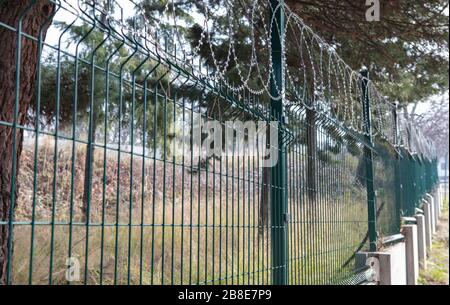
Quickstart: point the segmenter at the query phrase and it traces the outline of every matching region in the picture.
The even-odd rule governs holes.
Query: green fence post
[[[396,104],[393,110],[393,118],[394,124],[393,128],[394,134],[394,144],[397,151],[396,154],[396,159],[394,160],[395,172],[395,185],[396,215],[396,226],[400,231],[401,221],[402,198],[402,194],[403,184],[401,178],[401,173],[400,168],[402,160],[402,157],[399,150],[399,141],[398,118],[398,113],[397,115],[398,108],[398,104]]]
[[[364,153],[366,160],[366,181],[367,187],[368,209],[368,223],[369,231],[370,251],[373,252],[377,251],[377,240],[376,217],[376,202],[374,186],[374,178],[373,155],[372,149],[373,145],[372,133],[369,88],[368,71],[366,70],[361,71],[362,79],[362,95],[364,124],[364,128],[366,140],[371,147],[365,146]]]
[[[282,127],[283,121],[283,99],[271,99],[271,112],[273,119],[279,122],[278,131],[278,151],[279,155],[277,164],[272,169],[271,195],[272,245],[272,279],[274,285],[287,285],[287,242],[286,209],[287,205],[286,188],[286,175],[287,171],[286,154],[286,150],[283,141]],[[270,84],[272,97],[283,96],[284,92],[284,76],[283,52],[284,14],[283,0],[270,0],[271,43],[273,67],[273,71]]]

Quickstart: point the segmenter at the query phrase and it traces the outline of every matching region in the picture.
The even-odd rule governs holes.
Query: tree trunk
[[[359,183],[364,186],[366,186],[367,181],[366,180],[366,159],[364,155],[363,155],[359,157],[358,162],[356,173],[356,178]]]
[[[92,128],[89,128],[88,135],[89,139],[85,157],[85,169],[83,201],[82,212],[82,222],[87,222],[89,210],[88,206],[92,196],[92,178],[94,167],[95,162],[94,145],[96,141],[96,131],[98,123],[98,119],[96,114],[94,113],[92,121]]]
[[[271,191],[271,181],[272,167],[263,167],[262,172],[260,200],[259,213],[259,234],[263,235],[265,227],[269,225],[269,211]],[[264,156],[266,156],[268,151],[270,151],[270,128],[267,128],[266,135],[266,142],[264,146]],[[259,149],[259,144],[257,146]]]
[[[0,222],[11,222],[10,216],[14,210],[18,192],[18,184],[15,182],[15,191],[12,195],[12,181],[16,182],[18,170],[18,162],[22,150],[23,130],[6,125],[5,123],[25,125],[27,118],[27,112],[35,92],[36,69],[39,58],[39,46],[37,42],[22,37],[21,44],[20,81],[17,119],[14,123],[16,99],[16,67],[18,38],[15,32],[0,26],[0,35],[2,43],[0,50],[0,182]],[[22,18],[22,32],[37,38],[42,28],[43,40],[55,7],[47,0],[38,0]],[[13,245],[11,227],[8,223],[7,225],[0,225],[0,285],[7,284],[7,274],[12,265],[12,251]],[[20,17],[31,2],[26,0],[7,0],[0,3],[0,21],[17,29]],[[14,158],[16,158],[16,167],[13,173],[13,166]],[[16,140],[14,144],[14,131]]]
[[[260,201],[259,216],[259,232],[261,235],[264,231],[264,226],[268,225],[269,213],[270,196],[271,180],[271,174],[272,168],[268,167],[264,167],[262,170],[262,181]]]
[[[316,114],[314,110],[307,109],[306,112],[307,134],[307,183],[307,191],[309,200],[309,204],[312,212],[316,217],[316,206],[315,206],[317,190],[316,187],[316,168],[317,146],[316,121]]]
[[[88,146],[86,151],[85,162],[85,171],[83,200],[82,211],[82,222],[88,222],[88,216],[89,210],[88,206],[90,201],[92,197],[92,177],[94,168],[95,160],[95,149],[94,145],[96,141],[96,132],[98,124],[99,119],[99,115],[100,109],[95,107],[95,99],[94,88],[91,88],[90,94],[93,95],[94,103],[93,108],[89,111],[95,111],[92,114],[92,120],[91,124],[88,129]],[[104,1],[100,4],[102,4],[103,9],[101,13],[100,21],[105,25],[107,21],[107,15],[104,13],[109,9],[106,1]],[[96,69],[93,66],[92,69]]]

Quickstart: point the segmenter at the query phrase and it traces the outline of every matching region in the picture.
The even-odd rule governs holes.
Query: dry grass
[[[422,270],[419,279],[419,283],[425,285],[449,285],[449,209],[448,198],[445,198],[444,204],[443,213],[437,228],[437,234],[433,238],[433,244],[432,249],[429,254],[429,258],[427,262],[427,270]]]
[[[251,181],[253,177],[248,177],[249,171],[237,166],[237,159],[234,165],[234,180],[229,169],[230,177],[214,175],[210,166],[207,178],[205,172],[191,175],[189,162],[185,164],[186,168],[150,158],[145,160],[143,167],[143,157],[122,153],[119,176],[117,152],[108,151],[105,159],[103,149],[96,149],[92,180],[92,195],[90,203],[89,226],[82,222],[82,208],[84,177],[84,161],[85,147],[78,145],[75,150],[76,159],[72,178],[72,146],[60,141],[56,161],[53,141],[41,141],[37,160],[36,183],[34,183],[34,153],[31,146],[26,148],[20,161],[21,167],[19,175],[20,191],[15,220],[14,241],[14,283],[27,283],[30,279],[29,269],[32,263],[32,282],[36,284],[47,284],[52,273],[52,283],[65,284],[66,260],[69,256],[79,258],[82,267],[81,278],[92,284],[105,283],[132,284],[185,283],[225,282],[227,277],[229,282],[246,281],[261,283],[269,265],[268,255],[263,253],[269,249],[266,227],[265,237],[258,234],[257,208],[258,202],[254,197],[259,187],[256,183],[242,182],[243,176]],[[262,272],[249,275],[253,270]],[[31,252],[32,235],[34,247]],[[239,171],[241,180],[236,179]]]
[[[71,257],[79,258],[81,269],[81,280],[91,284],[194,284],[201,283],[212,284],[239,283],[262,284],[271,282],[271,259],[270,228],[266,226],[261,236],[258,226],[261,172],[250,160],[222,163],[222,176],[212,173],[214,168],[219,173],[219,161],[209,167],[209,173],[190,174],[190,160],[185,160],[186,167],[154,160],[151,153],[145,161],[142,157],[121,153],[119,173],[117,152],[96,149],[92,180],[92,195],[90,203],[89,225],[82,221],[81,209],[83,196],[85,147],[81,143],[75,146],[75,163],[72,167],[72,142],[59,141],[55,159],[54,141],[41,139],[34,172],[35,164],[33,146],[26,146],[21,158],[19,178],[20,190],[15,219],[14,238],[13,283],[20,284],[31,282],[35,284],[66,284],[66,258]],[[352,269],[352,264],[342,269],[342,264],[350,257],[363,239],[367,229],[364,192],[341,185],[342,194],[333,194],[334,198],[319,198],[315,210],[302,203],[302,189],[293,189],[288,212],[292,215],[288,230],[290,279],[291,283],[312,283],[329,282]]]

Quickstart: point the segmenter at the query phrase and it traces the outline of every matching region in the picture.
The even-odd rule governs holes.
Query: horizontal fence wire
[[[377,236],[399,234],[402,216],[413,216],[427,194],[437,186],[437,163],[433,147],[412,124],[396,116],[396,106],[386,101],[371,81],[353,70],[282,1],[248,1],[243,4],[220,2],[222,9],[204,7],[188,19],[168,1],[136,1],[35,0],[13,5],[13,1],[0,1],[0,38],[12,44],[12,52],[2,52],[2,96],[0,114],[0,284],[153,284],[157,285],[292,284],[360,284],[366,273],[355,267],[355,253],[370,249],[368,186],[375,188]],[[282,49],[278,58],[274,57],[274,36]],[[364,96],[370,111],[371,123],[364,115]],[[373,162],[374,178],[368,178],[367,165]],[[240,14],[232,16],[231,11],[240,9]],[[280,112],[274,112],[274,105],[280,105]]]

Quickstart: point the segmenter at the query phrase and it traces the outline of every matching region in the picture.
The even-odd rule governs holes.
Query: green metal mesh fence
[[[401,215],[414,215],[426,193],[432,192],[437,182],[436,165],[430,146],[413,127],[395,128],[395,106],[385,101],[367,78],[352,70],[294,14],[279,1],[262,1],[249,4],[233,21],[248,26],[244,34],[237,32],[222,63],[210,33],[203,29],[196,44],[188,43],[189,34],[169,1],[152,11],[152,6],[138,1],[52,1],[36,0],[15,6],[9,1],[0,1],[0,37],[13,46],[1,62],[3,81],[0,104],[0,284],[335,284],[355,282],[355,253],[376,246],[377,238],[399,233]],[[214,12],[218,19],[228,17],[227,13],[206,11],[200,19],[207,29],[214,24]],[[256,122],[265,123],[254,139],[252,131]],[[266,34],[258,37],[252,32],[258,25]],[[214,145],[202,145],[212,135]],[[226,130],[231,131],[231,142],[226,140]],[[276,156],[276,162],[269,167],[266,163]],[[209,153],[220,144],[220,152]],[[230,21],[229,32],[237,31]],[[226,2],[227,11],[235,6]]]

